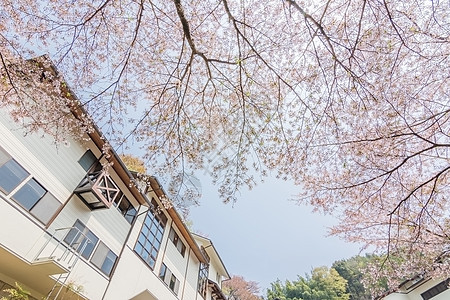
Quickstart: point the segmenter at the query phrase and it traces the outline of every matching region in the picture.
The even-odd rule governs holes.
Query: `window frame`
[[[186,247],[185,245],[173,227],[171,227],[170,230],[169,234],[169,238],[180,254],[184,257],[185,255]]]
[[[91,169],[94,164],[98,161],[98,159],[93,152],[89,149],[87,149],[83,155],[82,155],[78,161],[79,165],[87,172]]]
[[[449,277],[448,279],[441,282],[435,285],[424,292],[422,293],[421,294],[422,299],[427,300],[432,298],[444,292],[449,289],[450,279]]]
[[[8,186],[8,187],[3,186],[1,180],[0,183],[0,191],[4,193],[5,195],[9,195],[25,182],[31,176],[29,172],[20,164],[14,159],[11,156],[7,155],[5,156],[10,159],[7,159],[0,167],[0,174],[0,178],[4,175],[8,177],[9,178],[13,178],[14,180],[14,177],[20,181],[15,181],[10,184],[14,185],[12,188]],[[19,174],[15,173],[12,169],[15,168],[19,170],[21,174],[20,175],[25,175],[23,176],[18,176]],[[2,170],[7,170],[3,173],[2,172],[1,174]],[[3,152],[2,150],[0,147],[0,151]]]
[[[125,219],[129,224],[133,223],[137,215],[137,210],[128,198],[125,196],[123,192],[120,192],[120,194],[113,203],[113,204],[119,212]],[[125,203],[125,206],[122,204]]]
[[[162,263],[160,268],[159,277],[172,292],[176,295],[178,295],[180,283],[180,281],[167,266],[163,263]]]
[[[96,247],[100,240],[91,230],[78,219],[77,219],[72,227],[66,235],[63,240],[63,241],[77,253],[88,261],[90,259]],[[72,234],[74,235],[69,242],[67,239]],[[93,239],[90,238],[89,235],[93,236],[95,239],[95,243],[93,243]],[[76,227],[78,223],[81,227]],[[91,244],[92,248],[87,245]],[[87,239],[89,241],[86,245]],[[79,244],[77,246],[73,244]]]
[[[8,153],[4,149],[0,147],[0,170],[7,164],[12,163],[14,167],[18,169],[23,176],[15,176],[20,180],[15,183],[14,188],[6,190],[4,186],[0,186],[0,191],[5,194],[6,198],[15,203],[19,207],[31,214],[36,219],[43,224],[47,225],[55,214],[58,211],[62,204],[53,194],[48,191],[45,187]],[[0,174],[3,175],[8,176],[7,172]],[[18,175],[13,172],[8,175]],[[36,192],[38,188],[40,191]]]
[[[134,251],[150,268],[150,269],[154,270],[157,258],[162,242],[164,234],[167,218],[163,218],[158,216],[157,209],[153,208],[147,212],[143,223],[134,247]],[[159,213],[163,214],[162,212]]]
[[[203,297],[201,298],[206,298],[208,281],[209,275],[209,263],[210,259],[203,246],[201,246],[201,250],[203,254],[207,259],[208,263],[200,262],[198,277],[198,283],[197,292]]]
[[[109,277],[110,277],[113,271],[118,260],[118,256],[106,245],[103,241],[99,240],[98,244],[93,253],[90,259],[90,262],[96,267],[104,274]],[[112,261],[111,258],[111,254],[114,258]],[[113,264],[108,264],[109,260]],[[102,251],[102,253],[99,252]]]
[[[20,205],[28,211],[31,211],[33,208],[48,192],[36,179],[32,177],[21,185],[11,196],[11,199]],[[37,191],[36,188],[42,189],[39,191]],[[35,196],[37,197],[30,197]]]

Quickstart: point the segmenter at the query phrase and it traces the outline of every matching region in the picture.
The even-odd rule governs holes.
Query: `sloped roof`
[[[219,254],[212,241],[209,239],[200,235],[193,233],[194,238],[201,243],[207,253],[212,261],[213,261],[218,270],[220,275],[221,275],[227,279],[231,278]]]

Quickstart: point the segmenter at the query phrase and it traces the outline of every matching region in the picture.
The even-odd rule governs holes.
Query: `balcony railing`
[[[76,227],[68,227],[56,229],[52,236],[51,235],[38,252],[32,264],[38,264],[51,263],[55,264],[55,272],[50,275],[65,273],[68,273],[75,265],[79,259],[81,254],[88,245],[93,243],[88,237]]]
[[[45,299],[59,299],[60,294],[64,291],[64,294],[75,294],[78,299],[87,299],[77,291],[70,287],[67,283],[71,270],[73,269],[88,245],[92,245],[93,243],[88,237],[88,236],[75,226],[73,227],[59,228],[51,235],[38,252],[32,264],[33,265],[38,265],[42,268],[45,268],[46,272],[54,282],[53,286]]]

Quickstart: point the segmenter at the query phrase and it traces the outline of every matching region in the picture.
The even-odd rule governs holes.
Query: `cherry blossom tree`
[[[231,279],[227,280],[222,283],[222,289],[224,293],[228,298],[230,300],[259,300],[262,298],[257,295],[260,291],[257,282],[251,281],[247,281],[241,276],[233,275]]]
[[[449,250],[449,223],[450,115],[449,88],[450,64],[448,1],[330,0],[237,1],[227,0],[204,1],[102,0],[50,0],[46,1],[0,0],[1,106],[7,106],[14,118],[32,130],[43,130],[58,137],[61,133],[93,130],[89,116],[67,121],[68,109],[80,105],[87,110],[116,150],[126,153],[127,147],[142,147],[145,151],[144,161],[156,175],[184,173],[196,169],[207,169],[218,185],[220,194],[225,201],[235,201],[242,187],[252,187],[270,173],[284,179],[291,179],[302,188],[298,202],[311,204],[318,210],[338,215],[342,222],[331,231],[351,241],[361,242],[387,255],[383,267],[398,272],[392,277],[400,279],[425,268],[430,276],[450,276],[450,266],[444,252]],[[62,80],[44,63],[36,61],[31,64],[17,57],[31,58],[47,52],[67,81]],[[29,93],[30,86],[38,92]],[[80,99],[74,99],[72,89]]]

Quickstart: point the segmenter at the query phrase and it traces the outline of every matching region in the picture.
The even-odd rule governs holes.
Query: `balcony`
[[[68,280],[71,271],[79,259],[84,247],[89,244],[89,239],[81,232],[76,227],[65,228],[57,229],[53,235],[47,235],[45,240],[40,239],[37,242],[41,247],[32,261],[26,259],[0,243],[0,274],[18,282],[26,288],[31,290],[33,295],[40,299],[59,299],[63,294],[65,299],[87,299],[71,286]],[[71,241],[67,242],[67,236],[71,236]]]
[[[100,209],[105,208],[109,208],[121,192],[110,176],[107,171],[103,169],[100,163],[97,163],[86,175],[74,191],[75,194],[92,210]]]

